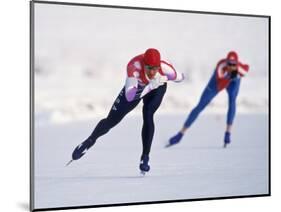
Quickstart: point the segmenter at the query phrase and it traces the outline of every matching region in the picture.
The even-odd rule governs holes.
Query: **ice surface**
[[[36,125],[35,130],[35,208],[93,205],[184,199],[261,194],[268,194],[268,114],[238,114],[235,121],[231,146],[225,149],[222,148],[225,123],[225,115],[209,115],[203,114],[194,124],[181,143],[169,149],[164,148],[168,138],[180,128],[187,114],[175,115],[166,115],[156,114],[155,118],[156,128],[151,154],[151,170],[144,178],[140,174],[138,168],[141,150],[141,130],[142,120],[141,116],[129,116],[107,134],[99,139],[95,146],[89,150],[85,156],[67,167],[64,165],[70,160],[73,149],[90,134],[98,119],[87,122],[79,122],[63,124],[52,124]]]

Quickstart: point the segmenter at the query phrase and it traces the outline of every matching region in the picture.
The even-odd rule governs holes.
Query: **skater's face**
[[[237,71],[237,64],[235,64],[229,63],[227,66],[229,72]]]
[[[145,66],[144,65],[145,71],[148,77],[151,79],[154,77],[160,68],[161,67],[156,66],[152,66],[146,65]]]

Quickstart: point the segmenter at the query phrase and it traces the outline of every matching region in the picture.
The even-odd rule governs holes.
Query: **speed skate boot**
[[[224,141],[224,146],[222,147],[226,148],[228,144],[229,145],[231,143],[231,139],[230,136],[231,136],[230,132],[225,132]]]
[[[150,166],[148,165],[149,157],[148,155],[142,155],[141,158],[140,165],[139,167],[141,171],[142,176],[143,174],[144,176],[146,172],[147,173],[150,169]]]

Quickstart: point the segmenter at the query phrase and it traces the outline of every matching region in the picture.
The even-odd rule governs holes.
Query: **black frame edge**
[[[264,15],[236,13],[215,12],[206,11],[186,10],[177,9],[157,8],[137,7],[132,6],[106,5],[96,4],[84,3],[64,2],[60,2],[40,0],[36,0],[32,1],[35,3],[46,4],[66,5],[71,6],[79,6],[98,7],[107,8],[126,9],[142,10],[151,11],[155,11],[174,12],[181,12],[197,14],[200,13],[200,14],[215,15],[220,15],[239,16],[249,17],[260,18],[266,18],[271,16],[269,15]]]
[[[30,191],[29,198],[29,209],[30,211],[34,211],[34,163],[34,1],[31,0],[29,3],[30,28],[29,34],[30,32],[30,38],[29,42],[30,46],[29,52],[30,56],[29,66],[30,70],[30,87],[29,85],[30,92],[30,96],[29,107],[30,111],[29,122],[30,129],[29,133],[30,141],[29,145],[30,145],[29,149],[30,151],[29,155],[30,163],[29,168],[30,166],[30,173],[29,180],[30,178],[29,187]]]
[[[185,200],[186,199],[178,200],[173,200],[157,201],[145,202],[125,203],[97,205],[77,206],[62,207],[46,208],[41,208],[35,209],[32,211],[50,211],[61,210],[80,209],[97,208],[112,207],[129,206],[144,205],[159,204],[176,203],[195,202],[199,201],[214,200],[224,200],[235,199],[248,198],[267,197],[272,196],[269,194],[259,194],[255,195],[251,195],[237,196],[215,197],[205,198],[189,199]]]
[[[271,195],[271,16],[269,16],[268,19],[268,75],[268,94],[269,98],[268,107],[269,116],[268,121],[269,132],[268,139],[269,139],[268,144],[269,151],[268,154],[268,178],[269,176],[268,182],[269,186],[268,190],[270,197]]]

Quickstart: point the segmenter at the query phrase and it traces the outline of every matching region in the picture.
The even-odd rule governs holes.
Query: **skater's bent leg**
[[[228,101],[229,105],[228,107],[227,118],[226,129],[224,137],[224,147],[226,147],[230,142],[231,144],[231,132],[234,119],[236,111],[236,99],[239,91],[240,83],[240,79],[235,79],[237,80],[233,80],[227,88],[228,97]]]
[[[124,92],[121,91],[115,102],[112,107],[111,110],[108,115],[107,118],[101,120],[97,125],[92,133],[89,138],[90,138],[94,141],[100,137],[101,136],[105,134],[112,128],[118,124],[126,115],[127,114],[137,106],[140,101],[141,100],[135,100],[131,102],[128,102],[125,97]]]
[[[228,87],[227,89],[228,97],[228,104],[227,121],[227,127],[226,131],[229,132],[231,132],[231,127],[233,123],[235,117],[236,111],[236,99],[239,91],[240,83],[240,79],[235,79],[237,80],[232,81]]]
[[[197,118],[198,116],[210,102],[217,94],[218,93],[217,90],[213,89],[210,89],[208,86],[204,91],[201,97],[199,102],[196,107],[192,110],[187,119],[181,131],[183,133],[190,127]]]
[[[125,97],[124,92],[124,88],[123,88],[114,103],[107,117],[108,118],[103,119],[99,122],[90,136],[82,143],[78,145],[75,149],[72,154],[72,160],[76,160],[82,157],[95,143],[98,138],[103,135],[107,133],[108,131],[119,123],[127,113],[129,113],[132,109],[136,107],[140,100],[135,100],[131,102],[128,102]]]
[[[152,91],[144,98],[143,115],[143,121],[142,136],[143,150],[142,155],[149,155],[153,138],[155,129],[154,122],[154,113],[156,112],[160,105],[162,101],[164,95],[166,91],[166,84],[163,84],[165,85],[161,86],[157,89]]]
[[[182,128],[176,135],[171,138],[170,137],[169,143],[171,144],[178,143],[181,139],[185,133],[188,129],[193,123],[197,118],[202,111],[217,94],[218,92],[216,82],[216,76],[215,71],[211,79],[204,90],[200,98],[199,102],[195,108],[191,111],[184,124]]]
[[[142,134],[142,138],[143,150],[142,155],[149,155],[149,154],[151,147],[152,142],[155,129],[153,117],[154,116],[154,112],[150,109],[146,108],[146,110],[144,107],[143,112],[143,121]]]
[[[96,139],[105,134],[112,128],[116,125],[121,121],[123,117],[119,116],[120,117],[116,117],[113,119],[112,117],[108,117],[104,119],[103,119],[99,122],[90,136],[91,139],[95,141]]]
[[[199,102],[196,107],[192,110],[184,124],[182,128],[177,134],[170,138],[168,144],[165,146],[168,147],[174,145],[180,142],[182,138],[188,129],[193,123],[199,115],[210,102],[217,94],[218,92],[216,88],[216,86],[210,86],[208,83],[208,85],[203,92],[199,101]]]
[[[233,98],[229,97],[229,105],[227,115],[227,126],[229,126],[233,124],[234,119],[236,112],[236,98]]]

